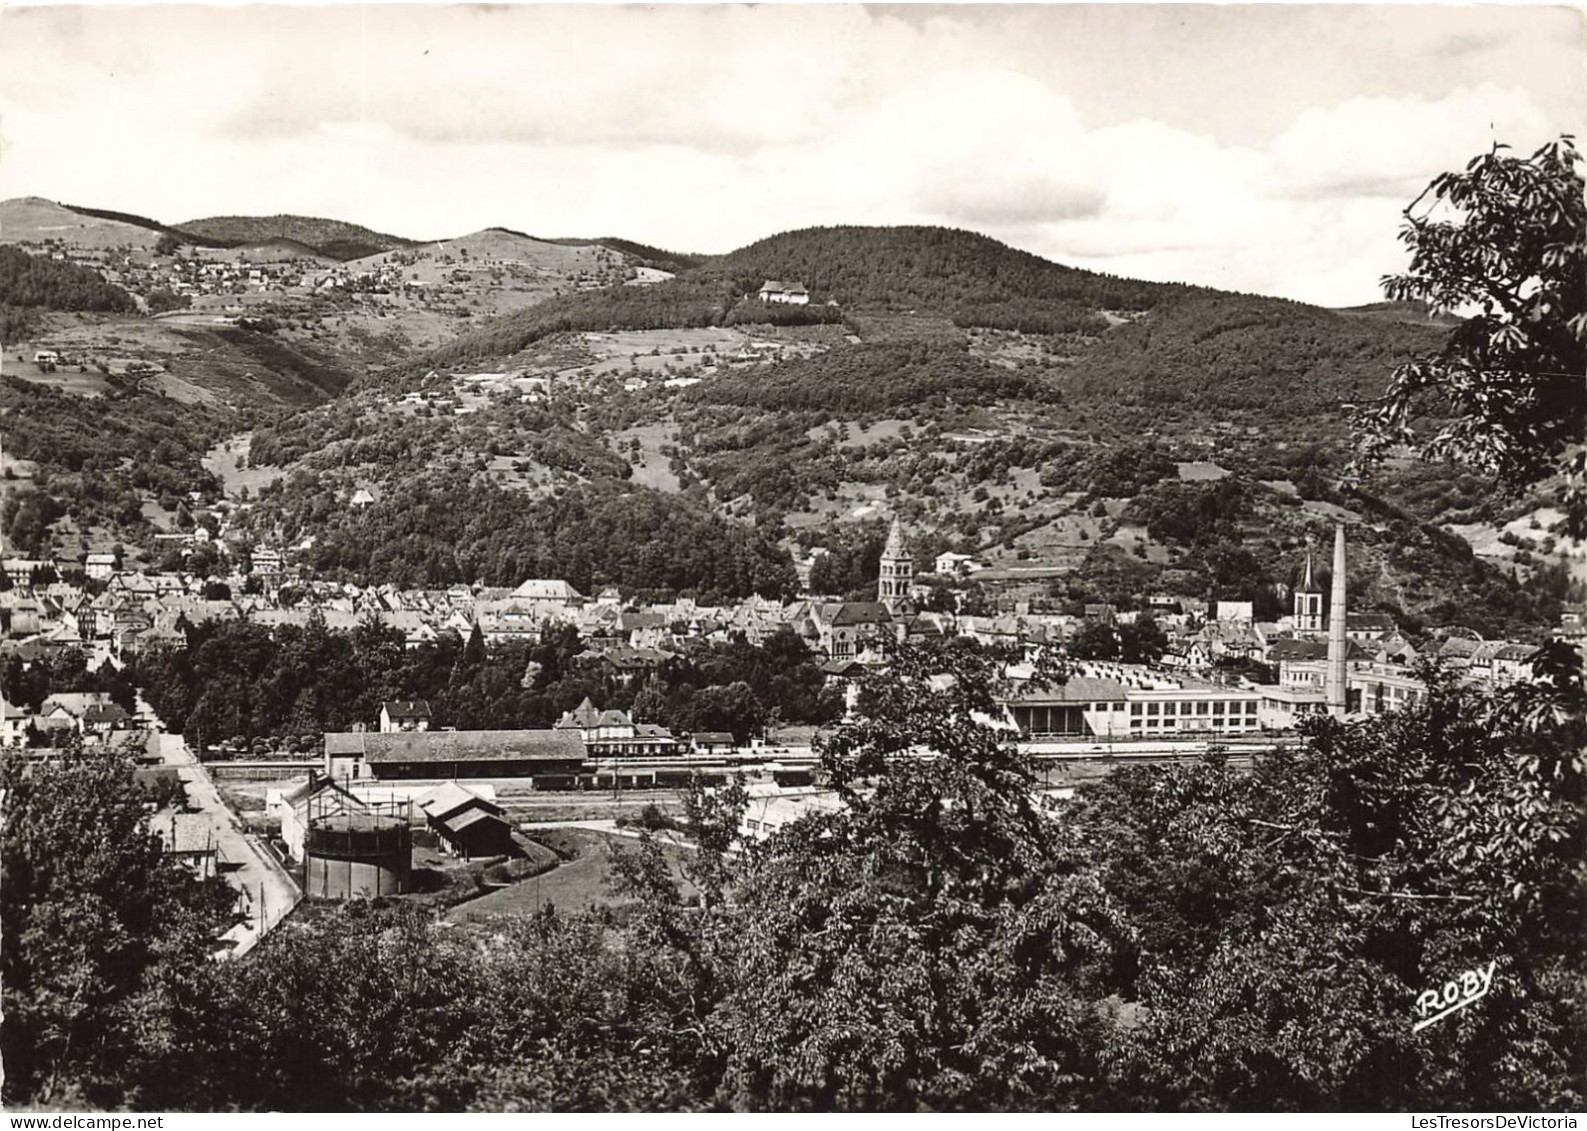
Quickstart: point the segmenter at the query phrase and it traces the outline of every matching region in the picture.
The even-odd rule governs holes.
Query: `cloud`
[[[1525,91],[1487,85],[1459,90],[1437,101],[1419,99],[1355,98],[1334,107],[1306,110],[1273,145],[1275,191],[1298,197],[1383,195],[1397,198],[1420,190],[1434,172],[1458,165],[1499,140],[1527,150],[1548,140],[1555,128]]]
[[[824,4],[756,7],[254,8],[6,9],[0,19],[0,195],[36,194],[178,220],[216,213],[308,212],[429,238],[498,224],[543,235],[619,235],[691,251],[725,251],[779,230],[840,222],[962,225],[1074,265],[1340,304],[1372,300],[1380,274],[1399,266],[1398,211],[1435,173],[1458,166],[1498,138],[1526,148],[1575,123],[1553,108],[1580,85],[1580,51],[1562,47],[1561,25],[1464,10],[1447,24],[1351,8],[1350,35],[1335,36],[1330,21],[1270,11],[1244,23],[1231,11],[1057,11],[969,6],[904,12]],[[1297,74],[1253,117],[1249,90],[1219,70],[1229,60]],[[1264,35],[1283,51],[1283,68],[1252,46]],[[1370,65],[1343,69],[1358,37]],[[1447,50],[1452,35],[1471,41],[1470,51]],[[1356,71],[1370,78],[1371,92],[1349,85]]]
[[[887,80],[876,64],[898,53],[880,40],[916,40],[909,28],[850,7],[747,8],[666,6],[639,12],[621,7],[522,7],[494,13],[487,19],[445,19],[429,8],[382,8],[379,21],[337,24],[326,34],[304,38],[301,50],[273,52],[262,80],[216,128],[216,136],[249,137],[308,133],[322,123],[355,121],[379,124],[418,140],[450,144],[472,143],[682,145],[707,151],[743,153],[767,145],[796,144],[829,129],[854,100],[867,101],[875,84]]]
[[[1511,37],[1500,30],[1482,33],[1457,33],[1448,35],[1433,45],[1432,50],[1435,55],[1444,58],[1454,58],[1492,51],[1506,45]]]

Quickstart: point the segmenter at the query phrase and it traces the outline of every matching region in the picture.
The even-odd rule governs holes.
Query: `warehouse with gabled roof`
[[[578,772],[586,758],[585,744],[579,732],[572,730],[531,729],[504,731],[424,731],[384,733],[364,732],[326,733],[325,738],[326,771],[333,779],[425,779],[509,777]]]

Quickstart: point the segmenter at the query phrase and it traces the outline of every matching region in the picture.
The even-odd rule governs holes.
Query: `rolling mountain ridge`
[[[341,221],[294,215],[264,216],[222,216],[194,219],[175,226],[178,231],[199,239],[208,240],[222,246],[243,246],[277,240],[288,240],[308,247],[320,254],[342,261],[358,259],[388,251],[413,246],[422,242],[377,232],[362,226]]]
[[[972,232],[940,228],[831,227],[780,233],[722,256],[696,258],[620,241],[540,240],[502,227],[424,244],[338,222],[299,217],[214,217],[172,229],[100,210],[96,216],[27,201],[40,232],[72,216],[102,240],[137,232],[140,247],[173,231],[276,259],[339,259],[369,290],[270,298],[232,327],[194,316],[148,324],[133,354],[158,371],[143,386],[287,408],[289,415],[255,422],[254,453],[287,473],[281,493],[259,502],[260,531],[321,538],[324,568],[367,573],[378,565],[353,549],[368,534],[333,504],[358,484],[400,495],[400,485],[437,477],[437,514],[465,503],[503,517],[502,577],[533,544],[514,533],[522,497],[544,518],[564,514],[550,502],[573,489],[602,515],[634,492],[677,522],[753,521],[768,539],[816,545],[884,503],[934,544],[1040,570],[1048,591],[1110,599],[1149,584],[1194,592],[1258,575],[1197,545],[1163,540],[1127,506],[1155,484],[1108,471],[1110,454],[1130,450],[1156,467],[1204,466],[1236,477],[1261,510],[1239,534],[1269,574],[1302,534],[1281,508],[1293,488],[1313,499],[1342,463],[1349,404],[1375,392],[1400,360],[1436,348],[1448,327],[1397,305],[1333,311],[1266,297],[1120,278],[1051,262]],[[1471,569],[1455,555],[1430,592],[1395,588],[1406,614],[1455,608],[1456,581],[1497,608],[1507,581]],[[455,311],[440,344],[412,346],[397,327],[362,357],[394,359],[373,370],[346,349],[407,308]],[[457,367],[556,382],[557,398],[446,397]],[[423,563],[395,545],[376,572],[438,581],[483,567],[430,549]],[[546,294],[558,279],[578,284],[491,317],[480,301],[513,280]],[[761,284],[773,279],[805,288],[805,304],[762,301]],[[93,324],[54,336],[91,354]],[[612,559],[610,579],[664,576]],[[1391,504],[1374,526],[1418,521]],[[1447,491],[1421,510],[1436,520]],[[641,258],[657,270],[623,276]],[[1436,539],[1426,543],[1441,563],[1449,553]]]

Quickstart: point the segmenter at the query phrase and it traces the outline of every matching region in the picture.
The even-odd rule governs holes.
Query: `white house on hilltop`
[[[767,280],[759,292],[759,297],[762,302],[771,302],[789,304],[804,305],[810,303],[810,295],[802,283],[791,284],[775,280]]]
[[[962,576],[975,571],[981,568],[972,555],[963,554],[954,552],[944,552],[935,559],[935,574],[946,576]]]

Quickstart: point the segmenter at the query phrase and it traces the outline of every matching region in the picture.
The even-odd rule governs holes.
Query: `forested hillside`
[[[1360,512],[1362,546],[1398,538],[1359,591],[1409,623],[1471,623],[1496,634],[1548,619],[1560,600],[1558,577],[1542,567],[1518,576],[1473,558],[1466,543],[1422,522],[1453,520],[1438,499],[1398,500],[1394,475],[1363,485],[1377,496],[1340,494],[1349,405],[1373,395],[1396,365],[1439,344],[1449,329],[1405,311],[1334,312],[1283,300],[1121,280],[1062,267],[969,233],[932,229],[833,228],[782,234],[652,287],[614,287],[565,295],[489,323],[359,385],[376,405],[398,390],[434,395],[460,366],[559,372],[555,405],[466,416],[370,417],[363,410],[316,414],[261,431],[254,452],[260,461],[315,470],[323,480],[292,479],[260,505],[287,537],[319,535],[322,564],[346,575],[439,580],[527,576],[542,568],[630,585],[718,592],[778,591],[708,567],[678,539],[677,568],[660,569],[645,555],[549,551],[527,526],[573,522],[544,497],[560,483],[601,501],[641,463],[632,429],[665,434],[654,459],[665,468],[643,506],[685,517],[691,531],[698,516],[752,513],[781,550],[841,544],[840,527],[884,504],[935,546],[1047,569],[1049,601],[1135,601],[1149,589],[1249,597],[1277,592],[1306,536],[1324,537],[1332,515]],[[448,483],[439,510],[485,507],[501,518],[489,532],[455,531],[431,540],[395,505],[375,532],[350,523],[336,502],[365,482],[397,495],[440,470]],[[1195,524],[1204,489],[1178,483],[1177,465],[1201,461],[1215,477],[1234,472],[1232,519],[1187,539],[1169,511]],[[761,303],[755,292],[767,277],[803,282],[816,296],[809,307]],[[692,339],[644,332],[741,329],[677,369],[668,358]],[[1463,489],[1447,500],[1466,521],[1492,521],[1495,506]],[[593,371],[582,332],[596,332],[626,368]],[[455,549],[466,536],[489,548],[482,558]],[[690,387],[665,387],[654,378],[693,374]],[[510,503],[513,487],[538,501]],[[844,327],[803,325],[841,318]]]
[[[723,377],[691,389],[687,398],[693,401],[799,412],[822,409],[834,412],[894,411],[929,402],[951,400],[966,404],[989,404],[999,400],[1054,400],[1057,391],[1042,375],[1011,371],[970,355],[963,346],[907,342],[859,345]]]
[[[409,479],[364,511],[349,511],[330,494],[290,482],[268,490],[263,497],[289,540],[312,531],[316,542],[303,559],[324,574],[411,587],[437,587],[480,581],[490,586],[512,586],[529,577],[560,577],[586,593],[612,583],[635,589],[696,593],[706,598],[726,599],[753,595],[791,595],[795,582],[791,561],[775,543],[757,529],[729,521],[696,502],[607,479],[537,499],[460,474]]]
[[[609,236],[590,239],[571,237],[561,237],[545,241],[574,246],[599,245],[619,252],[628,257],[634,265],[651,267],[676,273],[687,270],[698,265],[705,258],[697,255],[673,252],[627,239]]]
[[[1343,437],[1346,426],[1345,406],[1379,392],[1388,372],[1418,351],[1434,348],[1448,333],[1438,326],[1367,320],[1283,300],[1201,291],[1174,296],[1140,319],[1111,329],[1065,367],[1062,385],[1066,399],[1134,425],[1194,427],[1222,419],[1270,430],[1280,422],[1314,439]]]
[[[1045,334],[1100,333],[1110,324],[1100,311],[1142,311],[1190,288],[1138,282],[1062,266],[972,233],[947,228],[814,228],[772,237],[726,256],[706,260],[671,281],[645,288],[617,287],[554,298],[522,312],[492,320],[423,357],[424,363],[441,364],[508,355],[557,331],[672,328],[760,321],[789,325],[835,320],[848,311],[932,311],[962,326],[983,326]],[[809,307],[761,304],[755,296],[767,278],[803,282],[813,293]]]
[[[762,322],[791,326],[845,317],[863,338],[870,332],[865,315],[885,312],[931,313],[961,328],[981,327],[1063,339],[1059,363],[1067,375],[1064,387],[1085,401],[1154,409],[1177,404],[1201,413],[1336,413],[1341,402],[1358,398],[1413,349],[1427,348],[1443,330],[1392,319],[1353,317],[1285,301],[1122,279],[1055,264],[973,233],[948,229],[846,227],[787,232],[702,264],[673,281],[646,288],[618,287],[557,297],[518,313],[488,321],[400,370],[505,357],[557,332],[654,329]],[[809,307],[761,303],[754,296],[765,279],[799,280],[812,290]],[[835,350],[830,360],[846,369],[864,371],[865,363],[838,362]]]
[[[1097,598],[1111,596],[1107,583],[1140,591],[1166,591],[1189,597],[1255,599],[1259,616],[1275,618],[1288,612],[1285,599],[1298,578],[1299,546],[1326,533],[1325,507],[1360,518],[1350,524],[1350,591],[1355,608],[1389,610],[1401,627],[1413,631],[1461,623],[1493,639],[1524,630],[1527,625],[1555,623],[1568,585],[1564,570],[1539,570],[1526,586],[1475,557],[1467,542],[1433,525],[1419,522],[1395,505],[1364,491],[1340,492],[1325,480],[1300,473],[1300,494],[1271,488],[1259,478],[1283,473],[1271,462],[1263,471],[1233,475],[1215,482],[1183,482],[1171,473],[1133,493],[1121,520],[1141,527],[1171,555],[1166,567],[1130,556],[1118,544],[1097,544],[1077,577],[1077,586],[1098,585]]]
[[[131,225],[164,235],[169,235],[184,242],[206,247],[223,247],[228,245],[225,241],[203,237],[193,233],[185,232],[141,215],[112,210],[61,203],[60,207],[81,216]]]
[[[41,256],[31,255],[14,246],[0,244],[0,342],[11,341],[26,333],[32,322],[31,310],[42,309],[65,311],[127,312],[136,310],[136,303],[126,291],[109,283],[93,269]]]
[[[350,260],[415,245],[416,241],[382,233],[351,223],[314,217],[290,215],[264,216],[221,216],[191,220],[175,226],[179,231],[227,246],[254,244],[274,239],[287,239],[306,245],[331,258]]]
[[[146,493],[164,501],[173,513],[185,505],[189,491],[208,497],[219,493],[216,483],[200,464],[203,453],[238,423],[233,415],[201,405],[184,404],[148,393],[118,392],[99,398],[82,398],[9,377],[0,382],[0,409],[4,412],[6,456],[35,463],[33,487],[7,493],[2,515],[8,547],[29,556],[47,552],[50,523],[70,515],[78,527],[101,526],[113,532],[130,533],[147,525],[141,509]]]
[[[568,331],[607,331],[709,326],[722,323],[733,299],[726,285],[707,281],[672,280],[650,287],[613,287],[552,298],[521,312],[498,317],[397,369],[409,373],[425,368],[507,356],[553,334]]]
[[[739,292],[754,293],[767,278],[804,283],[816,303],[835,298],[840,304],[895,310],[927,308],[946,313],[1004,303],[1031,303],[1097,309],[1144,310],[1184,288],[1125,279],[1061,265],[975,233],[950,228],[845,226],[802,230],[778,234],[721,257],[705,260],[696,273],[730,281]]]

